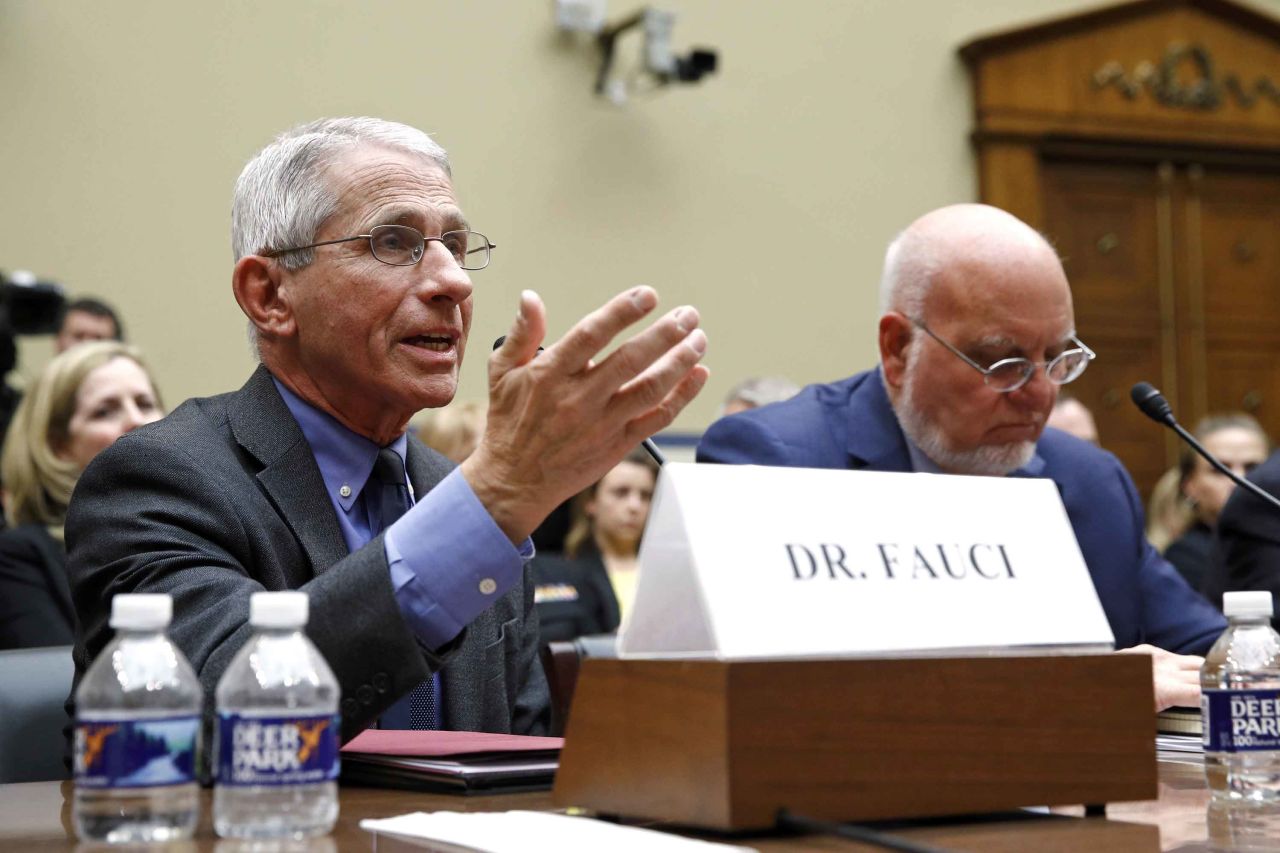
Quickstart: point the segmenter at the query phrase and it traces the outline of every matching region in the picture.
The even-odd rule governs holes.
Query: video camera
[[[38,280],[33,273],[26,271],[14,271],[7,274],[0,272],[0,380],[17,366],[16,336],[57,333],[66,299],[63,287],[57,283]]]

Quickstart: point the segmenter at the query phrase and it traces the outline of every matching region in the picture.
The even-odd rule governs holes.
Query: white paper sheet
[[[753,849],[690,839],[653,830],[625,826],[589,818],[550,813],[522,811],[463,813],[442,811],[433,813],[417,812],[384,819],[367,819],[360,822],[361,828],[370,831],[432,840],[445,850],[483,851],[487,853],[572,853],[576,851],[608,851],[612,853],[730,853],[747,853]]]

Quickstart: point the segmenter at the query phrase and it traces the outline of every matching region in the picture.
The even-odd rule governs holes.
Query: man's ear
[[[912,323],[901,313],[890,311],[880,318],[878,330],[878,341],[883,374],[886,384],[893,389],[900,389],[907,365],[906,358],[913,331]]]
[[[283,268],[269,259],[255,255],[247,255],[238,261],[233,270],[233,293],[241,309],[262,335],[273,337],[288,337],[294,333],[296,325],[291,306],[281,287]]]

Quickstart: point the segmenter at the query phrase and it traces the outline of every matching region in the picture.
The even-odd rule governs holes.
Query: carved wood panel
[[[1229,0],[1134,0],[973,40],[959,50],[972,72],[980,199],[1013,212],[1047,233],[1061,252],[1072,285],[1079,333],[1100,356],[1073,389],[1096,413],[1104,445],[1120,454],[1144,492],[1178,453],[1176,441],[1141,416],[1127,401],[1129,385],[1142,378],[1161,386],[1188,427],[1207,412],[1245,409],[1280,439],[1280,127],[1280,21],[1255,7]]]

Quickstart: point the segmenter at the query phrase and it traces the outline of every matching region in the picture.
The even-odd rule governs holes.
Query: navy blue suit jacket
[[[1174,652],[1204,654],[1225,627],[1225,619],[1181,578],[1145,539],[1142,508],[1130,477],[1114,455],[1052,428],[1044,430],[1032,461],[1015,475],[1047,477],[1056,482],[1119,649],[1146,642]],[[871,370],[835,383],[809,386],[790,400],[720,419],[707,431],[697,450],[698,461],[780,466],[909,472],[912,468],[907,442],[893,411],[878,370]]]

